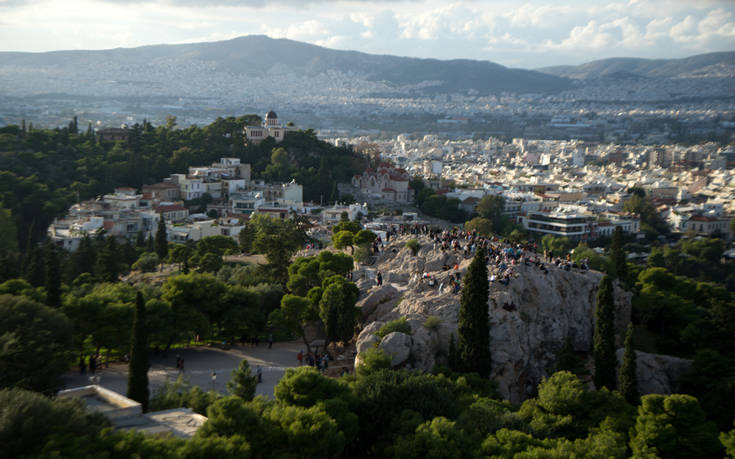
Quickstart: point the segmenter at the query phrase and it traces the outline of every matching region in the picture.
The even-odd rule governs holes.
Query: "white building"
[[[245,126],[244,130],[246,141],[257,144],[264,140],[265,138],[270,137],[274,138],[277,142],[281,142],[284,138],[287,132],[296,129],[286,126],[282,126],[279,124],[277,114],[273,111],[269,111],[265,116],[264,120],[261,126]]]

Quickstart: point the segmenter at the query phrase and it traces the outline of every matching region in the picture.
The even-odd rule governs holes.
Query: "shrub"
[[[376,348],[368,350],[361,354],[360,362],[356,369],[358,376],[366,376],[382,369],[387,369],[391,368],[391,357],[385,353],[382,349]]]
[[[435,316],[431,315],[433,316],[430,316],[424,321],[423,326],[430,330],[436,331],[439,327],[441,324],[441,320],[439,317]]]
[[[383,325],[376,334],[378,336],[382,338],[389,334],[393,332],[400,332],[408,334],[411,334],[411,327],[407,322],[405,317],[390,321]]]
[[[417,239],[412,239],[408,241],[407,240],[405,247],[409,249],[415,257],[420,249],[420,245]]]
[[[142,254],[136,262],[132,266],[132,270],[138,270],[142,272],[154,272],[160,262],[159,256],[154,253],[149,253],[147,252]]]

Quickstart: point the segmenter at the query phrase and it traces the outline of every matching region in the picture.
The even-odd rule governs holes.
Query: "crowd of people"
[[[466,259],[473,257],[477,250],[483,251],[488,267],[488,280],[490,284],[497,283],[506,286],[519,276],[519,265],[534,266],[546,275],[549,271],[549,267],[552,266],[569,271],[573,269],[589,270],[587,259],[577,263],[571,260],[571,253],[563,257],[556,256],[550,251],[544,251],[542,256],[538,251],[537,242],[515,242],[502,239],[496,236],[489,237],[481,235],[476,231],[465,231],[455,228],[450,230],[424,225],[399,225],[388,230],[389,235],[427,235],[432,243],[432,250],[443,253],[452,253]],[[456,294],[461,290],[461,272],[458,261],[453,265],[445,263],[442,267],[443,271],[451,271],[446,282],[438,282],[436,276],[425,273],[421,274],[421,282],[432,288],[438,287],[440,293],[444,293],[445,289]]]

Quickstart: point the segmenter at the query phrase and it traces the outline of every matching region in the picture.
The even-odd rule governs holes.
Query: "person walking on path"
[[[272,333],[269,333],[268,338],[268,349],[271,349],[273,344],[273,337]]]
[[[300,350],[297,356],[297,359],[299,363],[299,366],[302,366],[303,362],[303,356],[304,358],[303,351],[304,350]]]
[[[97,365],[96,360],[94,355],[91,355],[89,359],[89,364],[90,374],[94,375],[95,373],[96,367]]]

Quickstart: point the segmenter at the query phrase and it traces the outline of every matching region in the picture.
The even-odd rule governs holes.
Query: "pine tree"
[[[52,307],[59,307],[61,304],[61,280],[59,256],[55,246],[52,244],[48,244],[46,248],[46,282],[47,298],[46,303]]]
[[[145,308],[142,293],[137,291],[136,300],[136,305],[132,330],[130,353],[127,396],[132,399],[141,403],[144,413],[147,409],[149,393],[148,386],[148,371],[149,367],[148,354],[148,338],[145,320]]]
[[[72,252],[66,274],[66,280],[70,283],[76,279],[81,274],[86,272],[91,273],[96,265],[97,254],[92,239],[86,234],[80,241],[79,246],[76,251]]]
[[[615,390],[616,374],[616,363],[614,335],[614,308],[613,285],[611,279],[605,275],[600,282],[598,289],[595,316],[595,325],[593,341],[593,349],[595,368],[594,384],[598,390],[605,386],[610,390]]]
[[[165,221],[162,214],[160,220],[159,218],[158,226],[155,238],[155,251],[158,255],[161,260],[165,260],[168,255],[168,246],[166,226]]]
[[[625,251],[623,247],[624,244],[622,228],[618,226],[614,231],[610,251],[612,260],[615,266],[615,270],[617,278],[623,281],[627,278],[627,264]]]
[[[247,359],[243,359],[236,370],[233,370],[231,379],[227,384],[227,388],[231,394],[241,398],[246,401],[251,401],[255,394],[257,383],[257,377],[252,373]]]
[[[465,284],[461,293],[458,329],[459,335],[458,351],[460,370],[476,372],[485,377],[489,377],[491,364],[489,334],[488,307],[489,290],[487,276],[487,269],[482,251],[478,250],[468,269],[465,279]]]
[[[100,251],[96,261],[95,274],[99,280],[105,282],[114,282],[118,280],[119,271],[118,248],[114,236],[109,236],[106,240],[105,244]]]
[[[639,401],[636,356],[633,346],[633,336],[634,328],[632,323],[629,323],[625,339],[624,348],[624,352],[619,375],[619,389],[624,398],[632,405],[638,405]]]
[[[139,231],[136,236],[136,244],[135,242],[136,247],[140,248],[144,248],[146,244],[146,239],[144,234],[143,231]]]

